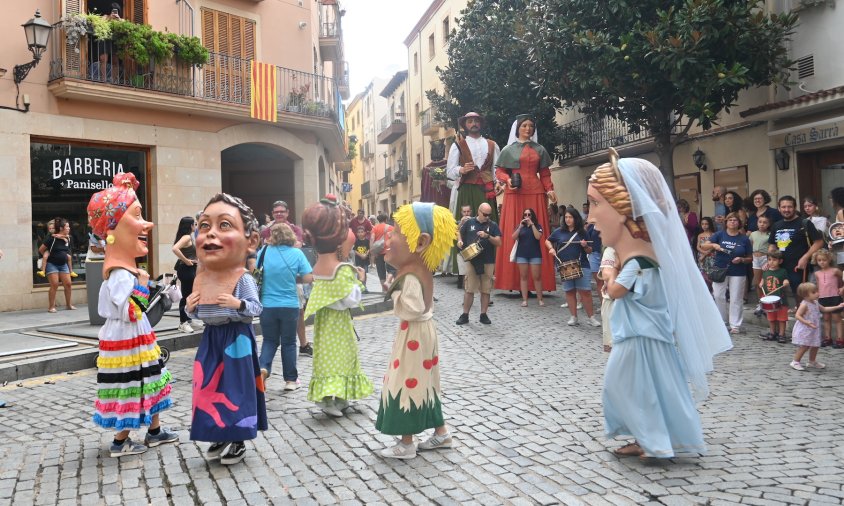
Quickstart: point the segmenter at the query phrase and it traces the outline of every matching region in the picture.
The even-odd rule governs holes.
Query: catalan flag
[[[277,74],[275,65],[263,63],[251,60],[251,108],[250,117],[272,122],[277,122]]]

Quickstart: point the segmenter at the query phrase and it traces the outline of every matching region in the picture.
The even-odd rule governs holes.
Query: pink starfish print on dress
[[[193,417],[197,408],[209,414],[217,426],[223,428],[225,425],[215,404],[220,403],[232,411],[238,411],[239,407],[234,404],[228,399],[224,393],[216,391],[224,368],[224,363],[221,362],[213,374],[207,386],[203,387],[204,379],[204,373],[202,365],[199,361],[195,361],[193,379],[194,386],[193,403]]]

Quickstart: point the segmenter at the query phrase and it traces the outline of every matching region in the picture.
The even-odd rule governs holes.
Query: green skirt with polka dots
[[[316,312],[314,324],[314,336],[313,375],[309,384],[308,401],[319,402],[326,397],[335,397],[346,400],[362,399],[372,394],[374,390],[372,383],[362,370],[360,366],[356,336],[349,311],[345,310],[341,311],[323,307]]]

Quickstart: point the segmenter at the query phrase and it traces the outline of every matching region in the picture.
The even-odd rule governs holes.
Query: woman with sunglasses
[[[540,243],[543,233],[542,227],[538,222],[534,209],[527,208],[522,214],[522,220],[512,234],[512,240],[517,241],[514,254],[511,259],[517,264],[520,280],[520,288],[522,299],[521,307],[528,307],[529,276],[536,290],[539,306],[545,306],[543,299],[543,289],[541,273],[542,257],[542,249]]]

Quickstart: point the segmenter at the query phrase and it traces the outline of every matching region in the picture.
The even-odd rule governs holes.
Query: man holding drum
[[[487,314],[493,282],[496,249],[501,243],[501,232],[496,222],[490,219],[494,209],[487,203],[482,203],[478,208],[477,216],[466,220],[460,228],[460,237],[457,244],[463,258],[469,264],[465,274],[463,312],[455,324],[460,325],[468,323],[469,319],[468,314],[473,304],[475,293],[481,293],[481,312],[479,321],[483,324],[492,324]]]

